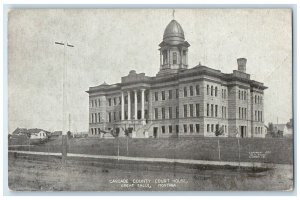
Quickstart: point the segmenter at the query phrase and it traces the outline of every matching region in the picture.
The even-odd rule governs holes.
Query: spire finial
[[[173,14],[172,15],[174,20],[175,18],[175,9],[173,9]]]

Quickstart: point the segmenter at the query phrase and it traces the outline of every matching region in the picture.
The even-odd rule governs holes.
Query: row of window
[[[254,99],[254,103],[257,104],[262,104],[263,98],[262,100],[262,96],[256,95],[255,95]]]
[[[194,117],[194,108],[195,106],[196,116],[196,117],[200,117],[200,104],[196,103],[198,104],[193,105],[195,104],[185,104],[184,107],[184,117],[189,117]],[[189,116],[188,115],[188,106],[189,108]]]
[[[187,97],[188,95],[188,87],[189,89],[189,96],[194,96],[194,94],[197,96],[201,95],[200,94],[200,86],[198,85],[195,86],[195,92],[194,90],[194,86],[188,86],[190,87],[185,86],[184,89],[184,97]]]
[[[100,123],[102,121],[101,118],[101,114],[99,113],[91,113],[90,116],[90,123]]]
[[[218,117],[218,105],[211,104],[207,104],[206,112],[207,117]],[[226,106],[222,106],[222,118],[227,118],[227,108]]]
[[[216,96],[217,98],[218,94],[218,88],[216,85],[215,87],[213,86],[207,85],[207,95],[214,96]],[[227,90],[225,89],[220,90],[222,91],[222,95],[221,95],[223,99],[226,99],[227,97]]]
[[[263,134],[263,127],[255,127],[255,134]]]
[[[239,107],[239,119],[247,119],[247,108]]]
[[[247,95],[248,95],[246,90],[239,90],[239,92],[238,96],[239,100],[247,100]]]
[[[167,107],[169,108],[162,107],[161,110],[161,119],[166,119],[168,117],[168,119],[170,119],[174,118],[173,113],[173,108],[171,107]],[[179,118],[179,108],[177,105],[175,108],[175,118]],[[154,119],[158,119],[158,108],[154,108]],[[166,114],[166,108],[168,112],[168,116],[167,117]]]
[[[262,122],[263,120],[262,111],[255,110],[255,121],[259,121]]]
[[[200,124],[195,124],[195,128],[194,129],[194,124],[188,124],[190,125],[184,124],[183,123],[183,127],[184,133],[189,133],[187,132],[191,133],[195,133],[193,132],[200,133]],[[189,126],[189,131],[188,129]]]
[[[173,133],[173,127],[174,126],[170,125],[168,126],[161,126],[161,133],[164,134],[168,133],[171,134]],[[179,133],[179,125],[175,125],[175,130],[174,131],[177,133]]]
[[[168,99],[170,99],[168,100],[173,99],[173,90],[169,90],[167,91],[161,91],[161,100],[166,100],[166,95],[167,97],[166,92],[168,95]],[[155,101],[159,101],[159,92],[155,92],[154,95],[154,99]],[[175,91],[175,98],[178,99],[179,97],[179,91],[177,88]]]
[[[218,124],[207,124],[206,126],[206,130],[208,133],[211,132],[219,131],[220,125]],[[227,125],[222,125],[221,127],[221,131],[223,131],[223,133],[227,133]]]
[[[90,100],[90,107],[100,107],[101,103],[100,105],[100,99],[96,99],[94,100]]]

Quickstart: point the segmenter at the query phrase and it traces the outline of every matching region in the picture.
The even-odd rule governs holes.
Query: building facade
[[[267,87],[261,83],[250,79],[250,75],[246,73],[246,58],[237,59],[238,67],[231,73],[227,74],[200,64],[192,68],[188,68],[188,49],[190,45],[185,39],[184,32],[181,26],[176,20],[172,20],[167,26],[164,32],[163,41],[159,44],[160,58],[160,69],[156,76],[152,77],[131,70],[127,76],[122,77],[120,83],[109,85],[105,83],[95,87],[91,87],[86,91],[89,95],[89,136],[98,136],[105,132],[112,132],[121,136],[125,136],[125,129],[129,132],[131,137],[147,138],[152,137],[156,138],[165,137],[214,137],[218,135],[228,137],[257,137],[263,133],[264,123],[264,91]]]

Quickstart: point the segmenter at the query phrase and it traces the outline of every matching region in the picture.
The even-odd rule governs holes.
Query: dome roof
[[[181,26],[176,20],[172,20],[167,26],[164,32],[163,38],[163,42],[164,41],[168,43],[179,43],[184,42],[185,38],[184,36],[184,32]]]

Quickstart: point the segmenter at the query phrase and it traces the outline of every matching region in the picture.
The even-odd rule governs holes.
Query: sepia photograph
[[[8,11],[7,31],[8,81],[8,136],[8,187],[10,192],[41,191],[140,192],[157,191],[267,191],[290,192],[294,190],[294,138],[293,91],[293,10],[289,8],[227,8],[193,8],[82,9],[12,9]]]

